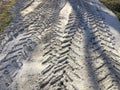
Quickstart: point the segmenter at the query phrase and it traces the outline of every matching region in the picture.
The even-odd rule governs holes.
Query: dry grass
[[[99,0],[104,4],[116,14],[116,17],[117,15],[120,21],[120,0]]]
[[[10,10],[11,6],[15,4],[17,1],[18,0],[5,0],[7,1],[3,0],[5,1],[1,0],[0,1],[0,32],[4,31],[4,28],[9,24],[12,19],[12,17],[10,13],[8,11]]]

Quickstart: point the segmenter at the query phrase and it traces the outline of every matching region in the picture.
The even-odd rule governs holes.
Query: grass
[[[4,1],[6,0],[2,1],[4,0],[0,0],[0,32],[3,32],[5,28],[10,22],[12,20],[12,16],[9,12],[9,11],[11,7],[12,6],[18,1],[16,0],[12,0]]]
[[[120,20],[120,0],[99,0],[104,4],[115,13],[119,20]]]

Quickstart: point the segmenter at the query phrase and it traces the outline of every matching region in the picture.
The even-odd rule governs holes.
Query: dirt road
[[[13,8],[13,13],[15,16],[13,20],[6,29],[8,29],[4,33],[0,35],[1,42],[0,47],[0,90],[120,90],[120,53],[119,44],[120,46],[119,39],[120,41],[119,35],[119,31],[106,22],[106,18],[103,13],[102,5],[99,1],[95,0],[29,0],[23,1],[25,0],[19,0]]]

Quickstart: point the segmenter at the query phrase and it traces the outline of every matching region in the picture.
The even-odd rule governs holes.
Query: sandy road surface
[[[119,23],[117,19],[111,11],[109,10],[102,4],[97,0],[30,0],[22,1],[20,0],[14,8],[18,8],[19,16],[16,16],[7,28],[6,32],[0,35],[1,42],[0,47],[0,90],[120,90],[120,47],[119,49],[120,44],[119,29],[120,31]],[[25,8],[19,9],[21,4]]]

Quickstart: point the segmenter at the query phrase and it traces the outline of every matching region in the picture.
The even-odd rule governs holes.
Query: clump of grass
[[[99,0],[104,4],[115,13],[119,20],[120,20],[120,0]]]
[[[0,32],[3,32],[5,27],[9,24],[12,19],[12,16],[9,12],[9,11],[11,7],[12,6],[18,1],[16,0],[5,0],[7,1],[3,0],[0,0]]]

